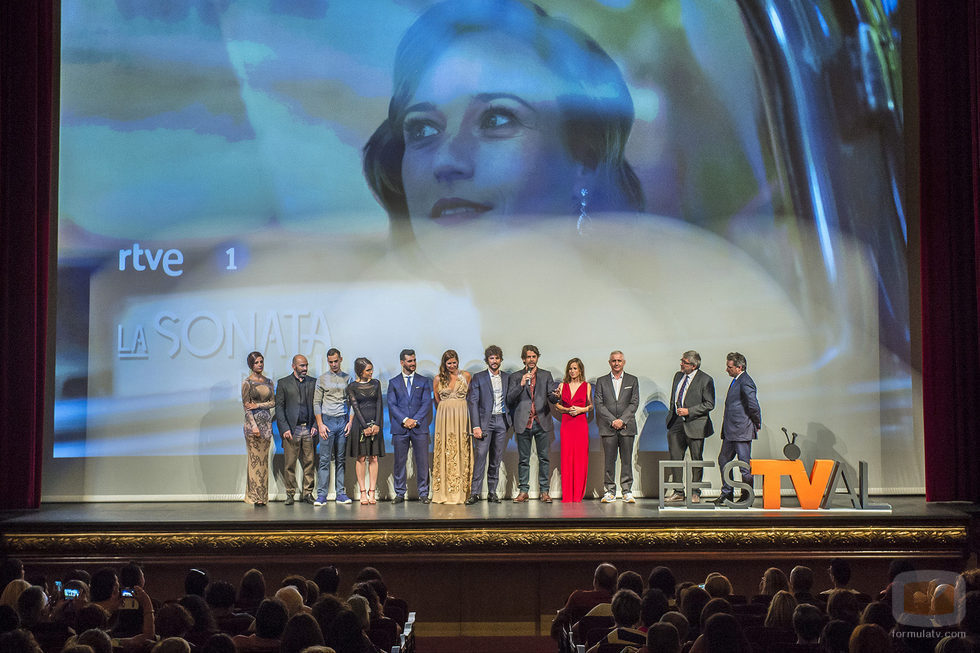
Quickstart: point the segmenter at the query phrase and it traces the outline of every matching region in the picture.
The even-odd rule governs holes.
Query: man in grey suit
[[[466,505],[473,505],[479,501],[485,472],[487,477],[488,501],[492,503],[501,503],[496,492],[500,465],[506,445],[506,435],[510,422],[507,410],[508,375],[501,373],[502,351],[499,346],[491,345],[485,349],[485,360],[488,369],[474,375],[470,384],[467,399],[470,418],[473,430],[474,464],[471,486],[471,496],[465,501]]]
[[[533,440],[538,454],[540,501],[547,503],[552,502],[549,492],[549,449],[553,426],[548,396],[555,386],[551,373],[538,367],[539,349],[533,345],[523,345],[522,356],[525,368],[511,374],[508,381],[507,402],[510,407],[519,453],[518,476],[519,494],[514,498],[514,502],[523,503],[529,500],[530,466],[531,445]]]
[[[616,488],[614,477],[617,452],[621,464],[620,483],[624,503],[636,503],[631,490],[633,478],[632,469],[632,457],[635,438],[637,434],[636,413],[639,403],[639,386],[637,377],[624,372],[625,358],[622,351],[616,350],[610,353],[609,362],[611,373],[597,378],[595,385],[595,406],[598,428],[604,454],[604,493],[601,503],[615,502]]]
[[[757,398],[756,384],[747,373],[747,361],[742,353],[730,352],[726,359],[726,371],[733,379],[726,395],[722,431],[722,445],[717,462],[721,469],[736,457],[742,462],[750,464],[751,445],[762,425],[760,408]],[[725,500],[733,500],[733,489],[723,474],[723,484],[721,494],[714,502],[722,506]],[[751,486],[754,481],[751,473],[740,471],[741,481]]]
[[[307,377],[308,371],[308,362],[305,356],[298,354],[292,358],[293,373],[278,380],[275,395],[277,425],[281,435],[284,452],[286,497],[285,505],[292,505],[297,488],[295,466],[299,458],[303,473],[302,500],[313,505],[315,501],[313,495],[315,481],[314,464],[317,430],[313,405],[315,382]]]
[[[691,350],[684,353],[680,360],[680,370],[674,374],[668,413],[666,418],[668,449],[671,460],[682,461],[686,451],[690,451],[691,460],[698,461],[703,459],[704,439],[713,434],[713,426],[709,415],[715,404],[715,390],[713,380],[709,375],[700,370],[701,358],[698,352]],[[681,503],[686,499],[682,492],[675,491],[664,500],[668,503]],[[678,468],[668,469],[668,481],[680,482]],[[704,470],[697,468],[692,471],[692,480],[699,483],[702,479]],[[700,501],[700,493],[694,492],[691,500],[696,503]]]

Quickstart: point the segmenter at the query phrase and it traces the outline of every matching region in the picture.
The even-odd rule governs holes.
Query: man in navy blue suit
[[[485,359],[488,369],[473,375],[467,399],[471,423],[473,427],[474,465],[471,487],[471,495],[466,501],[466,506],[479,502],[482,489],[484,471],[487,476],[488,502],[501,503],[496,493],[500,465],[506,444],[506,434],[510,423],[507,407],[508,376],[501,372],[502,351],[499,346],[491,345],[485,349]]]
[[[733,379],[726,395],[723,423],[721,431],[722,445],[717,462],[721,469],[736,457],[741,461],[750,465],[751,445],[762,425],[760,408],[757,398],[756,384],[746,372],[747,362],[742,353],[732,352],[727,355],[726,364],[726,371]],[[723,475],[723,485],[721,495],[714,501],[721,506],[726,499],[733,500],[733,488],[727,482]],[[753,475],[740,471],[742,481],[751,486],[753,482]]]
[[[401,374],[389,380],[387,398],[392,444],[394,451],[394,484],[395,494],[394,503],[404,503],[407,490],[407,463],[409,446],[413,449],[419,501],[425,504],[431,502],[428,495],[429,469],[428,455],[429,445],[429,428],[432,420],[433,398],[432,379],[416,373],[416,355],[413,349],[405,349],[400,352]]]

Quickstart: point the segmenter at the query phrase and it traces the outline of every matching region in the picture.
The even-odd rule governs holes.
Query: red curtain
[[[980,0],[925,2],[917,2],[920,127],[920,212],[922,316],[922,365],[927,499],[980,501],[980,453],[976,433],[980,426],[980,191],[980,47]],[[51,202],[52,125],[55,43],[53,25],[55,3],[41,2],[0,3],[0,266],[2,273],[2,314],[0,324],[0,508],[31,508],[39,506],[45,396],[47,313]]]
[[[47,318],[47,293],[50,231],[53,82],[53,2],[5,2],[0,9],[0,212],[0,269],[2,273],[2,317],[0,321],[0,462],[0,508],[35,508],[39,505],[44,416]]]
[[[980,107],[978,99],[980,0],[960,0],[953,2],[917,2],[920,125],[920,210],[922,323],[922,372],[927,500],[980,500],[980,451],[977,434],[980,427],[980,345],[978,323],[980,312],[980,239],[977,234],[980,223],[980,177]]]

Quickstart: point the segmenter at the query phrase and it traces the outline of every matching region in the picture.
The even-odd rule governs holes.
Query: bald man
[[[305,356],[298,354],[292,358],[292,374],[278,380],[276,390],[276,419],[284,451],[286,496],[285,505],[292,505],[297,488],[295,466],[298,459],[301,463],[303,474],[303,489],[302,500],[310,504],[314,503],[313,493],[315,482],[314,462],[317,431],[313,402],[315,382],[308,377],[308,362]]]

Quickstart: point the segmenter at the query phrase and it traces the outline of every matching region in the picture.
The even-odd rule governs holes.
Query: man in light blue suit
[[[488,502],[500,503],[500,499],[496,493],[500,464],[506,445],[506,434],[510,423],[506,400],[508,385],[508,376],[500,371],[502,360],[502,349],[494,344],[485,349],[485,359],[488,369],[473,375],[467,399],[471,423],[473,428],[474,466],[471,487],[471,495],[466,501],[466,506],[479,502],[482,489],[484,471],[487,475]]]
[[[429,469],[428,453],[429,447],[429,429],[432,421],[433,399],[432,379],[416,373],[416,356],[414,350],[405,349],[400,352],[400,361],[403,373],[389,380],[387,398],[392,444],[394,451],[394,484],[395,494],[394,503],[404,503],[407,490],[407,463],[409,446],[413,449],[419,499],[421,503],[428,504],[430,500],[428,495]]]
[[[762,425],[760,408],[757,398],[756,384],[746,372],[747,362],[742,353],[732,352],[727,355],[726,364],[726,371],[733,379],[726,395],[723,423],[721,431],[722,445],[718,460],[720,470],[736,457],[741,461],[750,464],[751,445]],[[715,500],[716,504],[723,505],[726,499],[733,500],[733,487],[727,483],[723,473],[723,485],[721,495]],[[751,486],[753,482],[753,475],[740,471],[742,481]]]

